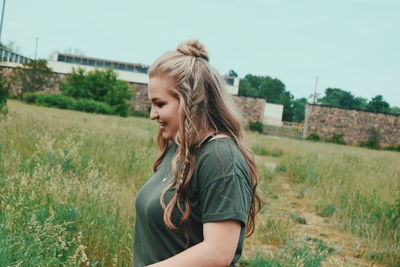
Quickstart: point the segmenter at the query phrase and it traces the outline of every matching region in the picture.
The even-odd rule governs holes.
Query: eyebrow
[[[156,102],[154,101],[160,100],[158,97],[155,97],[149,100],[152,102]]]

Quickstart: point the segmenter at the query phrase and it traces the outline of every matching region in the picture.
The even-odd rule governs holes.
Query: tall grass
[[[155,153],[153,142],[154,128],[149,121],[142,119],[126,119],[109,116],[95,116],[82,113],[33,107],[10,101],[11,113],[6,117],[1,119],[0,124],[0,266],[17,265],[23,266],[96,264],[103,266],[131,266],[133,216],[133,204],[135,193],[149,174]]]
[[[9,101],[10,112],[7,117],[0,117],[0,266],[54,266],[63,265],[130,266],[132,254],[132,234],[134,219],[134,196],[151,172],[152,163],[157,153],[154,142],[156,124],[146,119],[118,117],[92,114],[26,105],[16,101]],[[336,251],[320,240],[296,235],[296,222],[287,210],[274,207],[284,193],[281,186],[282,180],[289,181],[297,186],[299,194],[311,200],[318,214],[337,223],[339,230],[349,232],[359,237],[366,249],[366,257],[388,265],[398,265],[400,250],[399,227],[400,153],[348,147],[331,144],[268,137],[253,133],[246,133],[246,141],[256,154],[256,160],[261,175],[260,188],[266,204],[259,217],[255,234],[247,242],[241,266],[318,266],[329,259]]]
[[[263,137],[261,138],[251,138],[252,146],[266,147],[266,149],[281,149],[283,156],[279,166],[284,170],[284,174],[292,183],[296,184],[300,195],[306,196],[312,200],[317,214],[323,217],[328,217],[336,222],[340,230],[347,231],[356,235],[366,249],[366,256],[371,260],[392,266],[400,266],[400,164],[400,154],[395,152],[379,151],[329,144],[318,144],[308,141],[303,141]]]

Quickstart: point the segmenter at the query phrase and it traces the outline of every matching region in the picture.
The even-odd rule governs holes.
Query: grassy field
[[[134,219],[134,197],[137,191],[151,173],[151,167],[157,152],[154,142],[156,123],[146,119],[98,115],[26,105],[16,101],[8,101],[9,115],[0,118],[0,266],[95,266],[130,266],[132,254],[132,235]],[[400,152],[379,151],[329,144],[264,136],[248,132],[246,136],[247,143],[255,153],[262,180],[260,189],[266,204],[259,217],[257,232],[246,243],[240,266],[358,266],[371,265],[400,266]]]

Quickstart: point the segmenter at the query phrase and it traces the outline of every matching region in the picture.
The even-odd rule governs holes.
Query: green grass
[[[158,153],[155,144],[156,124],[145,118],[125,118],[92,114],[33,106],[10,100],[7,105],[10,111],[6,117],[0,115],[0,266],[49,266],[90,264],[98,266],[130,266],[132,254],[132,232],[134,220],[134,196],[151,172],[153,161]],[[241,266],[318,266],[334,254],[334,250],[320,240],[303,238],[296,236],[295,226],[301,226],[287,211],[281,210],[282,216],[273,213],[272,201],[284,201],[280,180],[285,179],[297,186],[301,196],[308,198],[318,214],[327,217],[338,225],[338,230],[350,233],[361,240],[366,248],[365,259],[377,261],[385,265],[394,266],[400,263],[400,196],[400,154],[396,152],[381,151],[300,140],[280,139],[247,132],[246,141],[255,153],[261,176],[260,191],[267,205],[260,213],[255,234],[247,240]],[[277,163],[275,170],[267,169],[265,161]],[[271,246],[273,253],[267,253],[263,246]]]

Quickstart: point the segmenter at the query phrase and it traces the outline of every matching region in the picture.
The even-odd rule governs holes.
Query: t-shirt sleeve
[[[231,144],[224,144],[216,148],[220,149],[212,150],[201,158],[202,162],[198,169],[199,189],[199,194],[201,206],[202,223],[229,220],[235,220],[241,222],[243,228],[246,224],[251,200],[251,189],[247,165],[238,149],[232,149]]]

